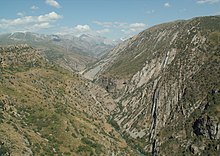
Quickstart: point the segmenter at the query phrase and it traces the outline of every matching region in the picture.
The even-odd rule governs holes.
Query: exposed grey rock
[[[195,18],[187,21],[180,21],[159,25],[148,29],[144,31],[116,47],[104,58],[98,62],[91,68],[87,70],[84,74],[100,67],[98,71],[90,78],[105,88],[112,94],[118,104],[118,108],[114,112],[114,119],[121,128],[121,132],[125,132],[133,139],[136,144],[138,139],[136,133],[137,128],[141,132],[145,132],[141,139],[145,141],[143,149],[154,154],[166,155],[173,154],[178,151],[184,152],[190,145],[202,142],[198,139],[201,135],[204,142],[219,139],[219,116],[215,117],[213,116],[211,107],[205,105],[208,104],[214,108],[214,103],[219,103],[213,100],[209,92],[213,89],[217,96],[220,84],[218,80],[220,76],[219,59],[219,43],[209,38],[212,34],[218,36],[220,31],[219,26],[220,18],[216,16],[210,17]],[[200,148],[196,146],[191,147],[196,156],[199,152]],[[175,151],[166,151],[166,147],[178,149]],[[206,148],[206,144],[200,145]],[[195,140],[191,139],[195,136]],[[172,142],[171,146],[168,142]]]

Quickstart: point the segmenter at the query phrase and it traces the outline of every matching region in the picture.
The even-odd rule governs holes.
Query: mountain
[[[95,58],[99,58],[104,55],[112,49],[118,42],[108,39],[104,37],[90,34],[83,34],[79,36],[78,37],[73,35],[60,35],[60,36],[63,40],[59,44],[63,45],[64,46],[69,48],[67,49],[72,49],[76,51],[85,53],[95,57]]]
[[[69,51],[80,53],[84,53],[91,56],[96,57],[103,55],[116,45],[118,42],[108,39],[104,37],[95,35],[87,34],[83,34],[77,37],[78,36],[70,35],[53,35],[55,34],[50,35],[40,34],[29,32],[14,32],[16,33],[4,34],[0,35],[0,40],[1,38],[0,44],[2,45],[15,44],[15,43],[19,44],[24,43],[29,44],[35,47],[48,47],[47,43],[48,44],[50,49],[50,46],[58,45],[62,47],[66,47]]]
[[[91,60],[91,55],[96,56],[83,51],[80,43],[85,43],[86,48],[93,45],[108,44],[101,38],[97,37],[93,43],[90,39],[95,37],[87,34],[77,37],[54,35],[41,35],[29,33],[22,33],[6,34],[1,36],[0,57],[0,155],[123,155],[176,155],[199,155],[204,156],[209,155],[218,156],[220,152],[219,142],[220,138],[220,30],[220,16],[210,16],[208,17],[199,17],[188,20],[181,20],[154,26],[121,43],[109,52],[103,55],[101,59],[84,70],[86,66],[85,57]],[[82,75],[78,73],[75,66],[82,62]],[[6,46],[4,45],[17,43],[16,45]]]
[[[31,47],[25,44],[10,46],[1,46],[0,49],[0,135],[0,155],[115,155],[136,155],[121,136],[111,125],[108,121],[112,111],[116,106],[113,100],[105,90],[81,77],[80,75],[68,71],[49,61],[42,56],[40,50]]]
[[[86,70],[83,75],[107,90],[111,94],[118,106],[114,109],[111,118],[120,133],[130,146],[137,150],[144,155],[219,155],[220,151],[219,143],[220,135],[220,65],[220,16],[211,16],[207,17],[200,17],[187,20],[183,20],[157,25],[146,30],[118,45],[102,59]]]
[[[47,59],[54,62],[71,71],[81,71],[85,69],[89,64],[95,61],[99,58],[105,54],[115,46],[117,43],[100,36],[88,35],[85,34],[79,37],[71,35],[50,35],[40,34],[29,32],[16,32],[14,33],[4,34],[0,35],[0,45],[19,44],[27,44],[35,48],[39,48]]]

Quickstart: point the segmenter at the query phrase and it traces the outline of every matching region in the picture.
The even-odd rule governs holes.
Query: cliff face
[[[136,155],[127,145],[125,141],[107,121],[111,112],[116,106],[113,100],[105,90],[94,84],[84,79],[79,75],[70,72],[48,61],[41,56],[38,51],[26,45],[18,45],[14,46],[0,47],[0,155],[110,155],[114,154],[125,155]]]
[[[159,25],[148,29],[136,36],[120,44],[101,60],[82,74],[87,78],[92,79],[94,83],[86,80],[77,74],[69,72],[42,57],[39,51],[26,45],[0,47],[0,154],[23,155],[152,155],[218,155],[220,151],[220,72],[220,16],[194,18],[186,21],[178,21]],[[101,89],[97,84],[103,87]]]
[[[117,47],[105,58],[100,61],[91,69],[84,74],[98,83],[111,93],[118,105],[112,117],[114,121],[118,124],[121,133],[131,145],[143,153],[151,153],[154,155],[187,155],[191,154],[200,155],[217,155],[220,151],[219,147],[220,125],[220,83],[219,79],[220,75],[220,16],[214,16],[212,17],[202,17],[184,21],[178,21],[164,24],[153,27],[128,40]],[[91,76],[88,74],[96,68],[96,73]]]

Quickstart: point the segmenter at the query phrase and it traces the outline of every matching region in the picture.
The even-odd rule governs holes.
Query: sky
[[[220,15],[220,0],[0,0],[0,33],[9,33],[19,31],[24,31],[48,34],[54,34],[67,35],[69,34],[77,36],[87,33],[106,37],[114,40],[126,38],[133,36],[146,29],[157,24],[177,20],[188,19],[199,16]]]

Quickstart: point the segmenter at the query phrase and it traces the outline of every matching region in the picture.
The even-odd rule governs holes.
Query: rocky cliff
[[[218,155],[220,152],[219,142],[220,132],[220,83],[219,79],[220,75],[220,16],[212,16],[210,17],[204,17],[194,18],[190,20],[176,21],[155,26],[148,29],[119,45],[103,59],[95,64],[93,67],[84,73],[84,76],[94,81],[106,89],[113,97],[117,104],[117,108],[112,116],[112,122],[116,122],[120,132],[130,145],[143,154],[162,155]]]
[[[215,15],[210,17],[202,17],[157,25],[146,30],[120,44],[98,62],[83,72],[84,76],[94,82],[86,80],[79,75],[68,71],[48,60],[41,55],[42,51],[34,49],[26,44],[0,47],[0,155],[133,155],[214,155],[218,156],[220,152],[220,51],[220,17]]]

